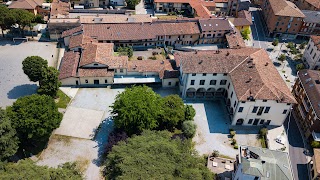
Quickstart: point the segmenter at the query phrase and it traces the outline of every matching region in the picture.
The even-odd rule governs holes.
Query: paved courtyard
[[[56,62],[57,51],[56,47],[56,43],[46,42],[33,42],[31,41],[22,43],[17,40],[15,44],[11,41],[0,41],[0,88],[0,107],[5,107],[11,105],[18,98],[22,96],[29,95],[35,93],[37,88],[37,84],[33,82],[30,82],[28,78],[24,73],[22,69],[22,61],[28,56],[37,55],[43,58],[48,60],[48,64],[51,66],[55,66]]]
[[[196,111],[196,115],[194,120],[197,125],[197,131],[195,136],[193,140],[196,143],[195,148],[200,154],[210,154],[214,150],[218,150],[221,154],[226,155],[230,157],[235,158],[238,153],[238,150],[234,149],[231,143],[231,139],[229,138],[229,134],[230,118],[228,118],[224,102],[221,98],[216,100],[200,101],[201,100],[191,101],[187,101],[187,103],[193,106]],[[257,138],[257,131],[247,130],[249,131],[237,131],[235,138],[239,145],[261,146]]]

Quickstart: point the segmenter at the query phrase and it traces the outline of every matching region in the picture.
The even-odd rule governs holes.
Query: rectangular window
[[[255,119],[253,123],[253,125],[258,125],[259,119]]]
[[[196,76],[196,73],[192,73],[192,76]]]
[[[171,36],[167,37],[170,39],[171,39]]]
[[[259,108],[257,115],[259,115],[259,116],[263,113],[264,107],[263,106]]]
[[[270,107],[266,107],[264,113],[268,113],[270,111]]]
[[[213,73],[213,76],[217,76],[217,73]]]
[[[234,108],[237,104],[237,101],[234,102]]]
[[[239,107],[238,112],[243,112],[243,107]]]
[[[288,110],[284,110],[282,114],[286,114]]]
[[[256,107],[255,105],[252,111],[252,113],[256,113],[258,109],[257,105]]]
[[[227,73],[224,73],[223,76],[227,76]]]
[[[248,124],[252,124],[253,119],[249,119]]]
[[[307,48],[308,51],[310,48],[310,43]]]
[[[231,83],[229,83],[227,88],[229,89]]]
[[[228,80],[221,80],[220,83],[220,85],[226,85],[227,81]]]
[[[191,80],[191,81],[190,85],[194,85],[195,84],[195,80]]]
[[[310,56],[313,52],[313,49],[311,49],[310,54]]]
[[[203,72],[203,76],[206,76],[208,74],[204,73]]]
[[[171,86],[171,82],[168,82],[168,85]]]
[[[231,99],[233,96],[233,91],[231,94]]]
[[[200,85],[204,85],[205,84],[205,80],[200,80]]]
[[[262,119],[260,120],[260,124],[264,124],[264,121],[266,120]]]
[[[123,73],[123,69],[120,69],[120,73]]]
[[[267,102],[267,100],[263,100],[263,102]]]
[[[269,125],[271,121],[272,120],[267,120],[266,124],[264,125]]]
[[[86,78],[85,83],[88,83],[88,80]]]
[[[108,82],[107,78],[106,80],[105,78],[105,84],[109,83]]]
[[[210,80],[210,85],[216,85],[216,80]]]

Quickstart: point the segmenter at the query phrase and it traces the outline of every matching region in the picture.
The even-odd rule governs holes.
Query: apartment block
[[[320,9],[320,1],[318,0],[289,0],[294,3],[298,6],[298,8],[302,10],[306,10],[319,11]]]
[[[319,70],[320,68],[320,36],[311,36],[309,42],[308,42],[306,50],[304,52],[303,57],[303,61],[305,65],[306,68],[310,69],[314,69]]]
[[[296,38],[296,37],[299,32],[303,22],[303,20],[305,16],[297,6],[293,3],[289,1],[283,0],[266,0],[262,6],[263,16],[266,23],[269,36],[273,37],[292,38]]]
[[[233,31],[233,29],[227,19],[211,18],[209,19],[200,19],[199,22],[201,33],[199,41],[199,44],[206,44],[221,43],[226,41],[225,35]]]
[[[320,141],[320,118],[319,120],[320,114],[320,71],[310,70],[305,69],[298,72],[298,77],[293,88],[292,93],[297,100],[297,104],[293,106],[294,110],[293,111],[297,117],[297,121],[302,129],[306,138],[313,140]]]
[[[220,97],[225,100],[226,106],[230,119],[232,125],[251,126],[273,125],[278,126],[282,125],[290,111],[293,104],[296,102],[290,91],[273,65],[266,51],[262,49],[250,48],[242,48],[238,49],[223,49],[215,51],[183,52],[179,52],[175,54],[175,59],[180,68],[180,90],[182,98],[191,98],[208,99],[216,97]]]
[[[250,0],[229,0],[228,3],[228,15],[231,16],[236,17],[238,16],[238,12],[243,11],[249,11],[250,4],[251,4]]]
[[[302,10],[303,14],[306,16],[303,20],[303,23],[300,30],[299,34],[308,35],[320,35],[320,12],[318,11]]]

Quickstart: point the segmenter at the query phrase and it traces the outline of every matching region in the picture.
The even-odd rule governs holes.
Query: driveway
[[[11,41],[0,41],[0,88],[0,107],[4,107],[9,106],[18,98],[26,95],[30,95],[36,92],[37,88],[37,84],[33,82],[29,81],[28,77],[24,73],[22,69],[22,61],[28,56],[32,56],[37,55],[43,58],[48,60],[48,64],[55,67],[57,59],[57,52],[56,43],[46,42],[35,42],[31,41],[22,43],[21,41],[17,41],[14,43]]]

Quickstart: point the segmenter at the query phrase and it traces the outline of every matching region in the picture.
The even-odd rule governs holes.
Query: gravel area
[[[5,107],[11,105],[18,98],[22,96],[29,95],[35,93],[37,88],[37,84],[33,82],[29,81],[28,77],[23,73],[22,66],[22,61],[28,56],[37,55],[43,58],[48,60],[48,64],[51,66],[55,66],[57,58],[56,59],[57,54],[56,43],[46,42],[32,42],[32,41],[21,43],[21,41],[17,41],[14,43],[11,41],[0,41],[0,88],[0,107]]]

